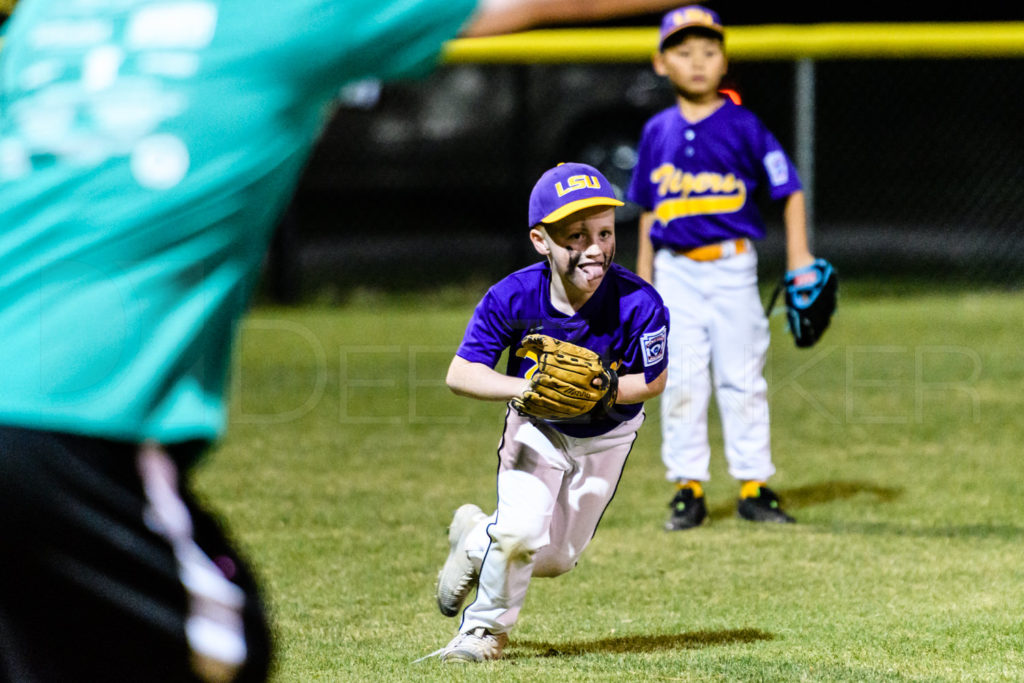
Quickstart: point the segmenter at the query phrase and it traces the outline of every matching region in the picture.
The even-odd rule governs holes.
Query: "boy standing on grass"
[[[666,381],[668,314],[654,288],[612,261],[615,253],[615,206],[620,206],[607,179],[593,167],[570,162],[546,171],[532,190],[529,207],[530,240],[544,261],[513,273],[492,287],[477,307],[446,377],[454,393],[479,399],[509,402],[498,452],[497,510],[489,516],[472,503],[458,507],[449,530],[450,553],[438,577],[437,600],[442,614],[453,617],[474,585],[477,595],[464,612],[458,635],[439,653],[443,662],[476,662],[499,658],[520,613],[532,576],[556,576],[571,570],[588,544],[615,490],[644,415],[642,403],[662,392]],[[542,418],[531,415],[531,401],[544,402],[549,383],[543,381],[552,348],[564,357],[575,348],[584,354],[594,352],[595,364],[613,380],[604,404],[574,419]],[[493,369],[507,348],[509,361],[504,373]]]
[[[796,169],[774,136],[754,114],[718,93],[727,70],[722,23],[715,12],[696,5],[670,11],[662,20],[659,51],[653,59],[655,72],[668,78],[676,93],[676,105],[655,115],[645,126],[638,150],[638,160],[627,196],[646,210],[640,218],[637,274],[654,284],[672,313],[671,356],[666,392],[662,400],[662,456],[669,480],[677,484],[666,529],[677,530],[700,526],[707,514],[702,484],[710,479],[707,413],[713,383],[721,415],[729,473],[741,482],[737,515],[753,522],[793,522],[780,506],[778,496],[764,484],[775,471],[770,454],[767,387],[763,372],[769,341],[768,322],[761,306],[757,282],[757,256],[752,242],[765,236],[765,226],[754,201],[755,191],[766,185],[772,199],[783,200],[789,271],[813,264],[807,241],[804,199]]]

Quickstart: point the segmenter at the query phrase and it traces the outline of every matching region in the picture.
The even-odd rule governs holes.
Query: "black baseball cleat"
[[[669,505],[671,512],[669,520],[665,524],[666,531],[672,531],[689,529],[701,525],[707,515],[707,510],[702,488],[698,482],[690,482],[684,485],[680,486]]]
[[[746,482],[742,489],[737,508],[737,515],[743,519],[754,522],[795,523],[796,520],[783,511],[777,494],[761,482]]]

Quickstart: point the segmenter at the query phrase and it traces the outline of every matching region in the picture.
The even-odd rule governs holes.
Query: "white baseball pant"
[[[755,250],[712,261],[697,261],[663,248],[655,255],[654,284],[670,311],[671,327],[668,340],[669,359],[667,385],[661,397],[662,457],[670,481],[709,481],[710,447],[708,437],[708,408],[713,385],[722,422],[725,454],[731,475],[739,480],[766,480],[776,471],[771,461],[767,385],[763,374],[769,342],[768,321],[764,314],[757,285],[757,258]]]
[[[644,418],[643,412],[604,435],[586,438],[572,438],[543,423],[535,424],[509,409],[499,451],[499,471],[497,479],[497,510],[472,530],[467,541],[467,553],[479,568],[480,576],[476,599],[464,609],[460,632],[483,627],[494,633],[505,633],[517,622],[532,576],[553,577],[571,571],[589,543],[616,489],[629,453]]]

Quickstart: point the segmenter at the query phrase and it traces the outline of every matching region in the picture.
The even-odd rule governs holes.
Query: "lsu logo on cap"
[[[714,26],[718,23],[713,15],[709,12],[701,8],[685,8],[673,12],[672,21],[675,26],[686,24],[694,25],[697,24],[703,24],[709,26]]]
[[[589,188],[592,189],[600,189],[601,185],[597,177],[592,175],[584,175],[573,175],[566,179],[568,187],[564,187],[561,181],[555,184],[556,194],[560,197],[573,191]]]
[[[664,326],[655,331],[641,335],[640,339],[644,365],[645,367],[649,367],[662,361],[665,356],[667,337],[667,328]]]

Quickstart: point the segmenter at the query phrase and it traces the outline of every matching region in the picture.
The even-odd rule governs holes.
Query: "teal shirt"
[[[219,437],[225,424],[225,392],[232,342],[259,272],[269,240],[340,86],[360,78],[390,79],[423,74],[433,66],[442,45],[468,20],[477,0],[290,0],[265,4],[241,0],[23,0],[7,28],[0,67],[0,424],[134,441],[153,439],[167,443]]]

